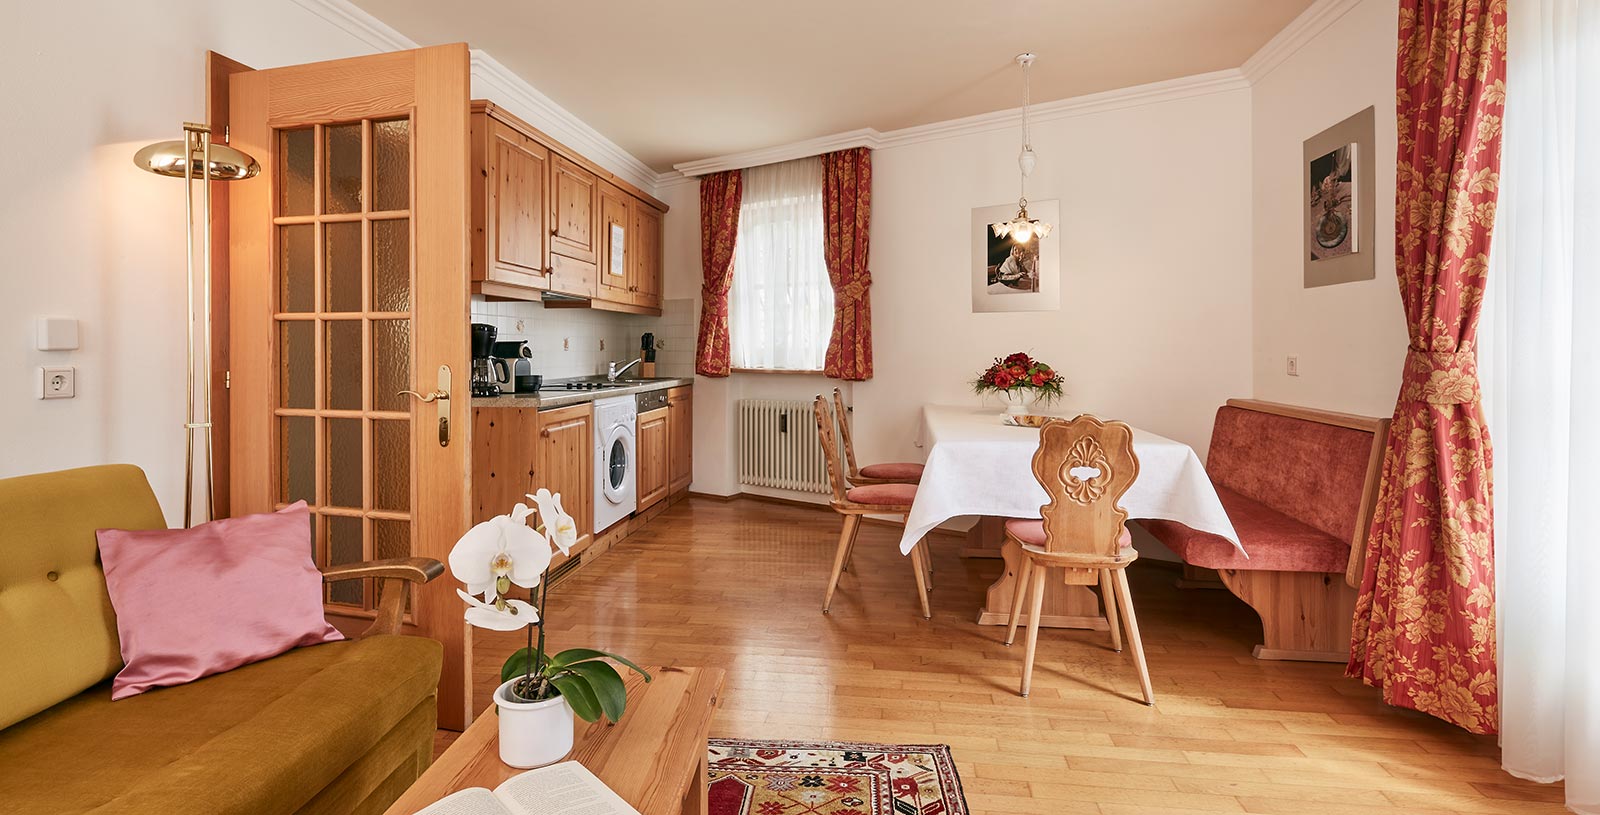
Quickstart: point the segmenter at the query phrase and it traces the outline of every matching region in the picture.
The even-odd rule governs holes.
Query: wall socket
[[[73,398],[75,394],[75,369],[71,367],[40,367],[36,391],[37,397],[41,399],[54,399]]]
[[[1287,375],[1297,377],[1299,376],[1298,357],[1294,355],[1287,356]]]

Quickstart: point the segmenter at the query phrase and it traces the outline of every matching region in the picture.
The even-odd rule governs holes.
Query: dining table
[[[968,534],[968,554],[997,553],[1006,563],[1001,575],[988,589],[976,622],[986,625],[1006,625],[1022,561],[1020,545],[1003,534],[1005,519],[1039,519],[1048,496],[1032,472],[1032,459],[1039,446],[1039,428],[1009,424],[996,410],[966,406],[924,405],[914,443],[926,452],[925,467],[899,543],[902,554],[907,554],[932,531],[951,519],[974,516],[979,520]],[[1225,538],[1248,557],[1196,452],[1187,444],[1135,427],[1133,431],[1134,452],[1139,462],[1138,476],[1119,502],[1131,519],[1154,518],[1170,520]],[[1098,598],[1084,586],[1070,585],[1054,576],[1048,580],[1040,626],[1064,628],[1108,629]]]

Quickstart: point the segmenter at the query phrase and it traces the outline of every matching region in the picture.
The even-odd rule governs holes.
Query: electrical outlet
[[[563,338],[563,350],[566,351],[570,350],[570,338]]]
[[[525,332],[525,321],[522,319],[517,319],[514,323],[514,331],[520,334]]]
[[[599,350],[603,352],[605,349],[605,340],[600,338],[599,343]]]
[[[657,350],[664,350],[667,346],[666,341],[661,339],[656,339],[653,347]]]
[[[1298,362],[1298,357],[1294,355],[1287,356],[1287,375],[1298,377],[1299,375]]]
[[[54,399],[73,398],[75,394],[75,370],[71,367],[43,367],[38,369],[40,374],[38,382],[37,395],[39,399]]]

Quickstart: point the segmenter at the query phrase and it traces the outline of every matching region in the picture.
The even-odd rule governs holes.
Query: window
[[[744,369],[822,371],[833,321],[833,294],[824,258],[824,239],[821,160],[814,157],[745,170],[729,305],[731,366]]]

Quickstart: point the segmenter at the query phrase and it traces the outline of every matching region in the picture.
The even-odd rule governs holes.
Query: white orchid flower
[[[525,601],[502,599],[494,603],[485,602],[457,588],[457,593],[468,605],[464,618],[471,626],[496,631],[515,631],[538,622],[538,615],[535,607]]]
[[[551,544],[558,548],[563,554],[568,554],[577,539],[577,528],[574,519],[563,510],[560,494],[553,494],[547,489],[541,488],[534,494],[526,495],[537,504],[539,518],[545,533]]]
[[[507,594],[512,584],[529,589],[537,586],[552,557],[550,547],[538,533],[527,525],[526,520],[532,510],[519,502],[510,514],[497,516],[472,527],[457,541],[448,558],[451,571],[456,579],[467,585],[469,594],[482,595],[488,603]]]

